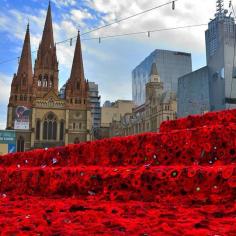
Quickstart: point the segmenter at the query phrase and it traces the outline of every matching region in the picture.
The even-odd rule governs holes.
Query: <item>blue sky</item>
[[[82,40],[85,73],[86,77],[89,81],[93,81],[99,84],[99,88],[102,99],[102,103],[106,100],[127,99],[131,99],[132,92],[131,79],[131,71],[154,50],[158,48],[163,49],[183,51],[192,53],[193,70],[205,65],[205,51],[204,32],[207,27],[199,27],[199,28],[153,33],[149,39],[146,35],[138,36],[131,36],[104,40],[99,44],[97,40]],[[129,16],[164,3],[169,2],[167,0],[60,0],[52,0],[52,9],[54,33],[55,41],[60,41],[71,37],[76,36],[78,28],[83,33],[90,29],[97,27],[117,19]],[[32,51],[37,50],[42,34],[48,2],[47,0],[0,0],[0,62],[17,57],[21,54],[22,45],[28,20],[30,25]],[[97,31],[90,35],[84,36],[86,38],[124,33],[153,30],[154,29],[206,23],[214,16],[215,10],[215,0],[179,0],[176,4],[176,11],[171,10],[171,6],[167,6],[101,30]],[[17,59],[0,65],[0,128],[5,128],[6,122],[6,114],[11,82],[13,74],[17,72]],[[71,48],[68,42],[57,46],[57,52],[60,72],[59,76],[61,87],[69,77],[73,55],[75,41]],[[32,53],[33,62],[36,54]]]

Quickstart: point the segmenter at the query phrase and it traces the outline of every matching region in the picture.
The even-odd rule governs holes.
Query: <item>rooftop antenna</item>
[[[224,13],[224,0],[217,0],[216,3],[216,12],[220,15]]]

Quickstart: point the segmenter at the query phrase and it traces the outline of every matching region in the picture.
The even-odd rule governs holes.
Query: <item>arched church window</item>
[[[48,75],[45,75],[43,79],[43,87],[48,87]]]
[[[76,87],[78,91],[80,88],[80,82],[77,82]]]
[[[42,75],[39,75],[38,83],[38,87],[41,87],[42,85]]]
[[[24,139],[21,135],[17,140],[17,152],[24,152]]]
[[[27,95],[24,95],[24,101],[27,101]]]
[[[37,120],[36,123],[36,140],[40,140],[40,129],[41,123],[40,125],[40,120]]]
[[[24,72],[22,75],[23,80],[22,78],[22,85],[25,86],[26,84],[26,74]]]
[[[20,101],[23,101],[23,95],[20,95]]]
[[[50,88],[53,87],[53,76],[51,76],[49,82],[49,86]]]
[[[49,113],[45,118],[44,122],[43,123],[43,139],[46,140],[56,140],[57,132],[57,121],[56,117],[53,113]]]
[[[77,136],[74,141],[74,144],[79,144],[80,142],[79,138]]]
[[[64,137],[64,123],[63,119],[60,123],[60,141],[63,141]]]

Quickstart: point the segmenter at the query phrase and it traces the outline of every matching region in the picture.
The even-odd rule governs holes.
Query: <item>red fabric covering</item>
[[[217,124],[227,124],[233,122],[231,123],[236,123],[236,110],[225,110],[227,111],[220,112],[216,112],[206,113],[206,114],[202,116],[196,115],[191,115],[185,118],[183,118],[176,120],[166,121],[161,124],[160,131],[163,132],[168,132],[174,130],[185,129],[189,129],[199,127],[212,125]]]
[[[236,227],[236,206],[235,202],[236,190],[236,127],[235,110],[218,113],[212,113],[169,122],[163,124],[161,133],[152,133],[122,138],[117,138],[46,150],[36,150],[29,152],[12,154],[0,157],[0,235],[127,235],[235,235]]]

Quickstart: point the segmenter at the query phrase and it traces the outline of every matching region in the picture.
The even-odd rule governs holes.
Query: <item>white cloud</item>
[[[171,5],[160,8],[144,14],[122,22],[111,27],[106,28],[96,32],[94,35],[110,35],[120,33],[125,33],[147,31],[155,29],[176,27],[181,26],[208,23],[210,17],[214,17],[215,7],[215,0],[200,0],[196,1],[183,0],[176,2],[176,8],[173,12]],[[203,53],[205,49],[204,32],[207,27],[199,27],[197,28],[192,28],[154,33],[152,35],[152,39],[147,42],[147,37],[135,37],[135,40],[143,44],[146,43],[163,46],[170,45],[170,49],[177,48],[181,50],[193,52],[197,52],[201,51]],[[127,8],[127,0],[121,0],[117,1],[111,0],[87,0],[88,5],[99,12],[105,14],[102,20],[108,23],[143,11],[167,2],[165,0],[153,1],[133,0]],[[103,24],[101,20],[101,25]]]
[[[1,93],[0,100],[0,105],[5,104],[8,102],[9,98],[10,91],[11,85],[12,77],[9,76],[5,74],[1,73],[0,74],[0,95]]]
[[[70,12],[72,20],[76,23],[78,22],[82,23],[84,20],[89,19],[93,19],[93,16],[89,13],[87,9],[84,10],[72,9]]]
[[[58,8],[72,6],[76,5],[76,0],[52,0],[53,4],[54,2],[55,4]]]

